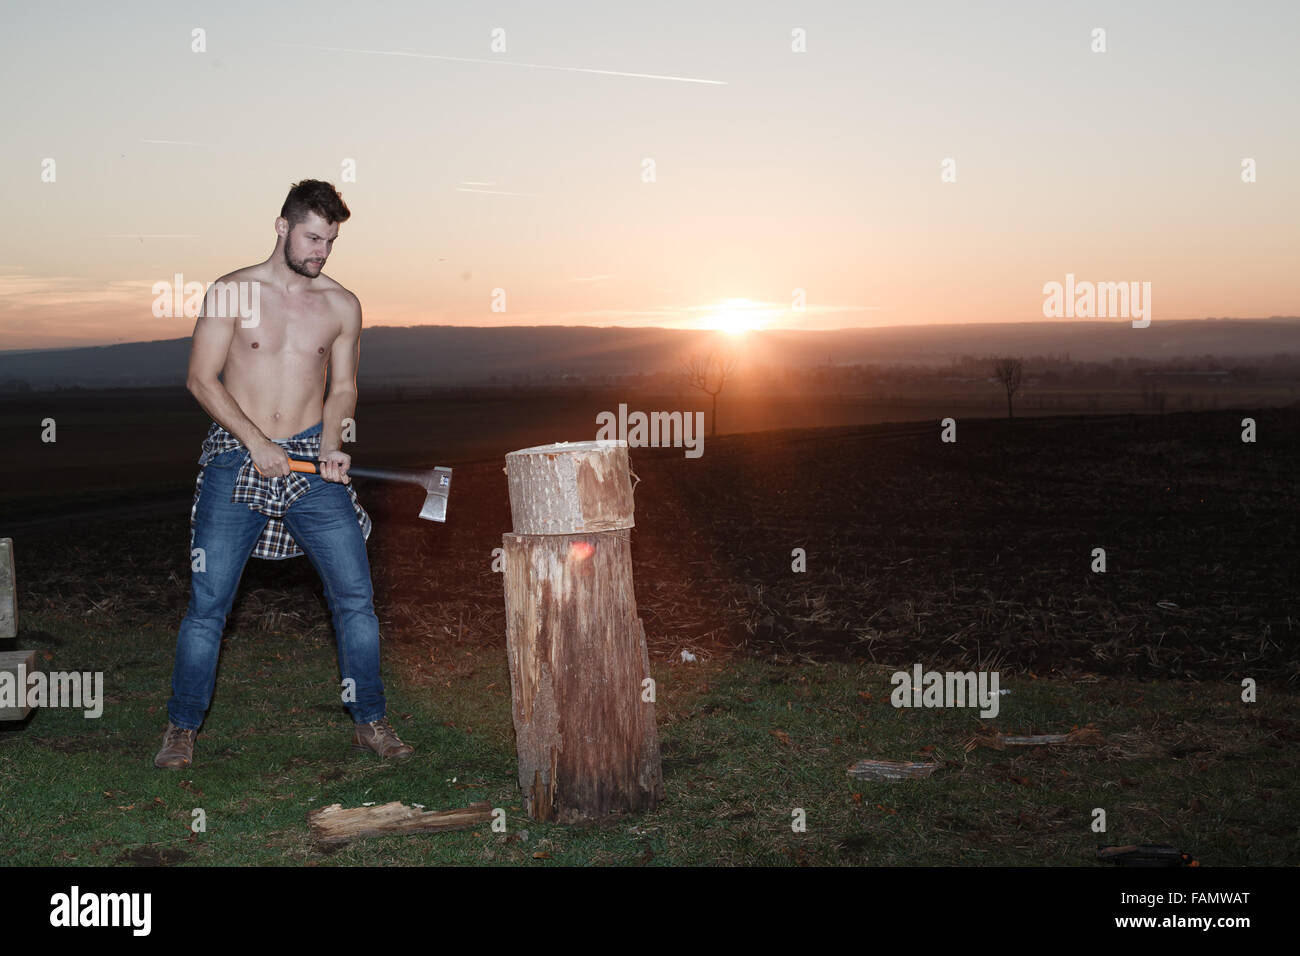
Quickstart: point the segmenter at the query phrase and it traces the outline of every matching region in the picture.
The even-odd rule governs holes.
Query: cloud
[[[84,277],[60,276],[36,276],[25,274],[0,274],[0,313],[24,309],[55,308],[76,305],[100,305],[139,304],[147,310],[155,297],[151,290],[156,280],[144,279],[114,280],[97,280]]]
[[[324,51],[440,60],[525,68],[583,73],[712,85],[728,85],[725,81],[689,77],[617,71],[578,67],[525,63],[500,60],[405,52],[401,51],[347,48],[302,44],[275,43],[274,46]]]
[[[192,319],[158,319],[152,315],[153,285],[159,279],[123,279],[101,280],[84,277],[60,276],[34,276],[23,271],[15,274],[0,272],[0,349],[48,348],[101,344],[114,341],[143,341],[188,336],[192,331]]]

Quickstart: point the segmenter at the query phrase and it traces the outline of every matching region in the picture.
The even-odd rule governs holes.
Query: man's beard
[[[287,242],[284,248],[284,256],[287,266],[296,273],[311,278],[316,278],[319,274],[319,268],[316,272],[308,271],[309,260],[305,259],[297,262],[295,262],[290,255]],[[323,269],[323,261],[319,266]]]

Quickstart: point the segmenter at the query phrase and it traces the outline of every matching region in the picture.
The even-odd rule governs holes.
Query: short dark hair
[[[283,203],[280,215],[288,220],[290,230],[305,219],[309,213],[314,213],[330,224],[346,222],[350,217],[350,211],[333,185],[327,182],[309,179],[294,184]]]

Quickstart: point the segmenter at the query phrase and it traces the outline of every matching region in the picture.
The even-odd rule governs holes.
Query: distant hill
[[[750,333],[757,352],[773,363],[789,366],[868,363],[942,364],[961,355],[1007,354],[1024,356],[1068,353],[1073,360],[1124,358],[1264,357],[1279,353],[1300,353],[1300,318],[1277,317],[1268,319],[1215,319],[1154,322],[1146,329],[1135,329],[1126,321],[1048,321],[1024,323],[906,326],[828,331],[776,330]],[[359,382],[370,386],[418,384],[469,385],[665,372],[677,370],[680,356],[704,347],[713,333],[655,328],[544,326],[490,328],[441,326],[376,327],[364,331]],[[34,389],[74,386],[90,388],[183,385],[191,340],[178,339],[42,351],[0,352],[0,390],[11,390],[23,383]]]

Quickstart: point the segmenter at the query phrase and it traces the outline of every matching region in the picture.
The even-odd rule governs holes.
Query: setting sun
[[[760,304],[744,298],[725,300],[719,307],[704,318],[702,328],[717,330],[732,334],[740,334],[758,329],[762,326],[766,318],[765,311]]]

